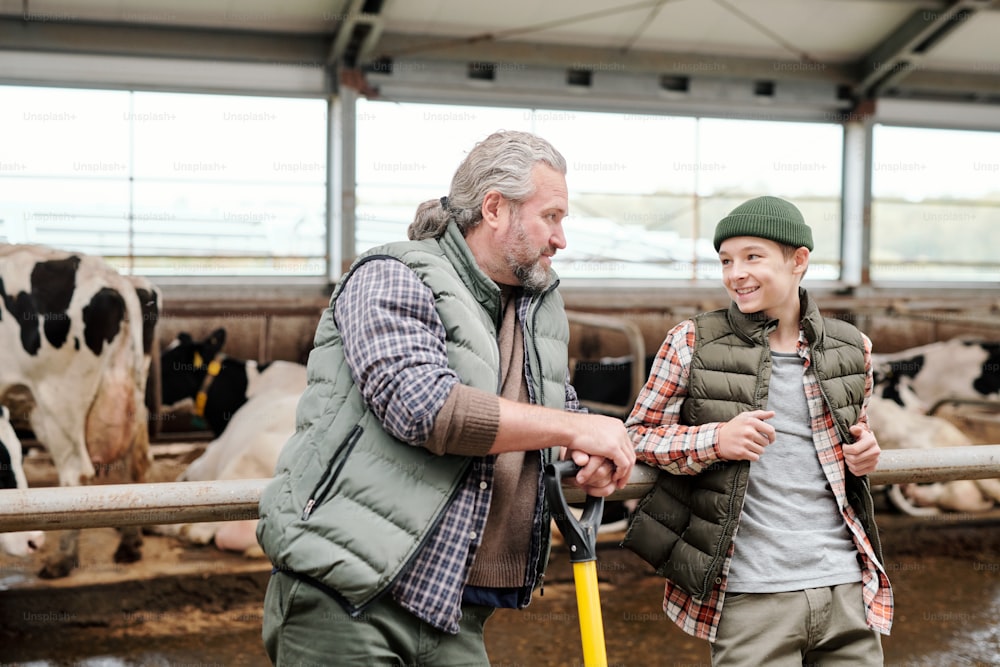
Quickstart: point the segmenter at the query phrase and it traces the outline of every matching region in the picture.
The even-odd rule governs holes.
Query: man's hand
[[[851,444],[844,444],[842,448],[848,470],[856,476],[864,476],[874,471],[877,467],[880,457],[881,449],[873,433],[867,426],[860,424],[855,424],[848,429],[855,438],[855,442]]]
[[[497,454],[512,451],[527,451],[553,447],[563,447],[581,468],[575,478],[576,483],[592,495],[603,497],[618,489],[624,488],[630,477],[635,461],[634,447],[621,420],[609,416],[560,410],[529,404],[520,403],[500,398],[500,419],[498,432],[488,453]]]
[[[577,450],[570,453],[572,458],[581,469],[574,478],[575,483],[588,495],[598,497],[607,497],[620,487],[613,478],[617,468],[613,462],[598,456],[590,456],[581,451]],[[593,471],[589,474],[584,473],[587,469]]]
[[[775,411],[755,410],[741,413],[732,419],[724,423],[719,432],[719,447],[721,458],[725,460],[741,460],[758,461],[768,445],[775,441],[775,428],[764,421],[775,416]]]
[[[567,446],[570,457],[581,467],[575,478],[576,483],[589,495],[604,497],[625,486],[630,478],[635,461],[634,448],[621,420],[603,415],[587,414],[580,414],[573,417],[580,420],[580,426],[571,442]]]

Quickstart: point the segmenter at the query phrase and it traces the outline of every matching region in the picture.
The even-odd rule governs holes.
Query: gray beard
[[[552,277],[549,271],[538,263],[527,265],[517,263],[512,260],[511,267],[515,275],[526,292],[534,294],[543,292],[552,283]]]
[[[550,271],[542,266],[537,258],[530,263],[525,263],[517,257],[516,251],[525,250],[530,247],[528,239],[519,216],[515,219],[516,225],[514,229],[514,250],[508,250],[505,257],[507,264],[526,292],[537,294],[545,290],[552,283],[552,277]]]

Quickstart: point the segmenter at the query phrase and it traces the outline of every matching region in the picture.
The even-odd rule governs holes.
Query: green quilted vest
[[[652,490],[641,500],[622,543],[656,568],[657,573],[674,582],[697,599],[706,599],[721,580],[721,571],[739,520],[749,474],[749,461],[717,462],[698,475],[675,475],[661,471]],[[745,411],[766,408],[771,364],[768,335],[778,323],[759,314],[744,314],[733,304],[728,308],[695,316],[696,342],[689,375],[688,393],[681,410],[681,421],[688,426],[727,421]],[[857,329],[848,323],[823,317],[804,290],[800,290],[802,325],[811,350],[812,367],[817,374],[824,399],[833,416],[842,442],[853,442],[848,427],[857,422],[864,396],[864,364],[863,341]],[[852,505],[858,513],[880,559],[881,549],[874,521],[874,508],[867,480],[847,473],[847,493]]]
[[[308,363],[309,384],[298,404],[296,433],[285,444],[278,459],[275,477],[263,491],[259,506],[258,540],[274,566],[311,580],[336,596],[350,613],[357,613],[393,584],[418,551],[465,477],[471,458],[452,455],[438,456],[421,447],[408,445],[387,434],[365,403],[344,359],[342,340],[333,317],[335,303],[356,267],[372,259],[393,258],[407,264],[434,293],[436,309],[446,330],[449,364],[465,384],[493,393],[499,392],[499,354],[496,337],[500,308],[500,288],[481,271],[454,223],[440,239],[397,243],[375,248],[359,257],[335,290],[319,324]],[[536,402],[558,409],[564,408],[569,331],[562,300],[554,285],[545,293],[533,298],[525,326],[525,353],[532,370],[532,391]]]

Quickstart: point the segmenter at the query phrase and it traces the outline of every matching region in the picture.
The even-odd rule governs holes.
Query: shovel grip
[[[562,478],[566,475],[574,475],[580,468],[574,461],[569,459],[545,464],[544,471],[546,491],[552,516],[570,550],[570,559],[572,563],[577,563],[596,560],[596,544],[597,532],[603,515],[604,501],[603,497],[587,496],[581,517],[577,519],[566,502],[562,487]]]

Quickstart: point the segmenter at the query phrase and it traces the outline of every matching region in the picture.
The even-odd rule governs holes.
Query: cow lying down
[[[882,449],[922,448],[964,446],[973,444],[969,437],[947,420],[906,409],[893,400],[873,396],[868,409],[869,423]],[[887,489],[889,499],[898,510],[913,515],[933,515],[943,511],[960,512],[982,512],[993,508],[994,503],[1000,502],[1000,479],[981,479],[917,484],[890,485]]]
[[[295,413],[299,398],[306,388],[306,369],[304,365],[285,361],[271,362],[260,372],[256,363],[248,360],[245,364],[247,379],[246,401],[234,412],[220,435],[210,443],[200,457],[193,461],[176,481],[199,481],[267,478],[272,477],[280,449],[295,431]],[[231,521],[160,525],[147,529],[158,534],[173,536],[190,543],[202,545],[213,543],[221,550],[243,553],[248,556],[263,556],[256,541],[256,519]]]
[[[963,337],[958,337],[887,354],[873,354],[875,395],[894,400],[910,409],[926,413],[938,402],[947,399],[1000,400],[1000,342]]]

